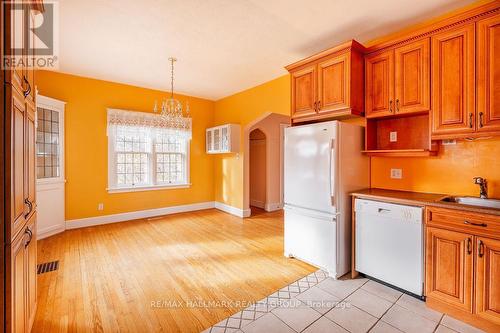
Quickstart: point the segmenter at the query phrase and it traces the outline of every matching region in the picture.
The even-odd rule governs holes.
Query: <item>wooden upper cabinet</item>
[[[466,311],[472,313],[473,258],[474,248],[474,237],[468,234],[430,227],[426,227],[426,265],[425,269],[426,275],[426,294],[427,298],[432,298],[444,302],[449,305]]]
[[[395,113],[403,113],[424,112],[430,110],[430,40],[427,38],[395,49],[394,53],[395,69]]]
[[[341,109],[345,109],[349,107],[349,98],[350,90],[348,86],[349,82],[350,68],[350,58],[348,54],[342,54],[331,59],[325,61],[318,64],[318,112],[328,112]]]
[[[292,93],[292,118],[314,115],[316,112],[316,65],[312,65],[299,71],[292,73],[291,81]]]
[[[1,5],[5,5],[5,25],[6,29],[5,38],[5,51],[7,55],[11,57],[9,64],[10,69],[5,71],[5,81],[11,83],[18,91],[22,92],[24,84],[24,73],[23,58],[26,56],[24,51],[26,24],[24,14],[22,9],[24,5],[21,0],[14,0]]]
[[[500,15],[499,15],[477,22],[477,114],[478,118],[477,123],[477,128],[479,132],[496,131],[500,131],[500,33]]]
[[[434,139],[444,138],[448,135],[474,133],[476,126],[475,103],[475,24],[472,23],[432,36],[432,135]]]
[[[476,254],[477,258],[476,265],[476,296],[475,300],[476,314],[500,326],[500,240],[491,239],[478,237],[476,243]]]
[[[367,55],[365,58],[365,67],[366,71],[365,82],[365,93],[366,117],[371,118],[385,116],[391,116],[394,112],[394,50],[390,50],[380,53]]]
[[[291,112],[293,123],[329,119],[363,114],[364,105],[363,90],[364,81],[363,46],[353,40],[317,54],[286,67],[291,74],[291,104],[292,108]]]

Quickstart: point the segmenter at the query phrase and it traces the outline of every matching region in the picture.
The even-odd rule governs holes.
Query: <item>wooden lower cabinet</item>
[[[430,227],[428,227],[426,234],[426,296],[429,298],[434,298],[447,303],[452,306],[472,313],[473,260],[473,236],[468,234]]]
[[[476,269],[475,280],[476,284],[475,289],[475,306],[477,315],[485,319],[500,325],[500,240],[490,239],[481,237],[477,237],[476,243],[477,249]]]
[[[500,216],[434,207],[426,207],[426,237],[425,276],[427,305],[439,311],[444,312],[489,332],[500,332]]]
[[[12,243],[8,255],[10,259],[10,269],[11,273],[8,277],[9,290],[10,292],[7,296],[8,307],[7,322],[7,332],[18,333],[23,333],[30,332],[34,321],[37,303],[36,299],[37,291],[36,287],[37,245],[36,220],[36,213],[33,213],[26,224],[23,232],[19,233]]]

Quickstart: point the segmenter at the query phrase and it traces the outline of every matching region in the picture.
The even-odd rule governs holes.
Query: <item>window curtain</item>
[[[107,129],[108,135],[112,133],[116,135],[118,130],[123,130],[127,127],[136,131],[151,131],[153,132],[158,131],[166,135],[180,137],[190,140],[192,137],[191,122],[191,118],[181,118],[177,120],[177,124],[170,121],[160,115],[143,112],[139,112],[113,109],[107,109]],[[183,126],[189,128],[189,130],[179,129],[182,125],[189,125],[187,126]]]

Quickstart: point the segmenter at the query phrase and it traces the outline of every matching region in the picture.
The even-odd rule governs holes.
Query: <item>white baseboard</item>
[[[249,217],[251,213],[250,209],[243,210],[220,202],[215,202],[215,208],[223,211],[236,216],[244,218],[245,217]]]
[[[252,206],[260,208],[265,209],[266,203],[262,201],[253,199],[250,199],[250,206]]]
[[[187,212],[208,209],[214,208],[214,202],[203,202],[199,203],[175,206],[138,211],[100,216],[71,220],[66,220],[66,229],[74,229],[91,226],[127,221],[137,219],[146,218],[177,213]]]
[[[39,228],[37,230],[37,240],[40,240],[65,231],[65,225],[63,224],[61,225],[57,225],[48,227],[43,229]]]
[[[270,212],[280,210],[284,207],[283,206],[281,203],[266,203],[264,209],[268,212]]]

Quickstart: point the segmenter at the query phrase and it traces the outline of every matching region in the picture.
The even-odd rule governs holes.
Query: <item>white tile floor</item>
[[[388,333],[394,332],[419,333],[433,332],[446,333],[475,333],[483,331],[429,308],[420,300],[374,281],[363,278],[355,279],[335,280],[327,277],[323,271],[318,271],[283,288],[253,305],[207,329],[202,333],[294,333],[299,332],[312,333],[365,332]]]

